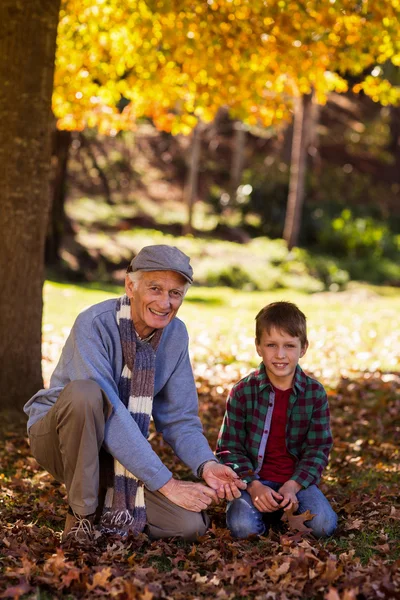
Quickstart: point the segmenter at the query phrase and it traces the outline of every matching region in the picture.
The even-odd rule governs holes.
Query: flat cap
[[[173,246],[165,245],[144,246],[132,260],[128,268],[128,272],[133,272],[141,270],[146,271],[173,271],[182,275],[189,283],[193,283],[193,270],[190,264],[190,258],[177,248]]]

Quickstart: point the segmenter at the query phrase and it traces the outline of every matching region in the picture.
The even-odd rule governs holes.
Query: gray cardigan
[[[82,312],[77,318],[63,349],[60,359],[50,380],[50,388],[41,390],[26,403],[24,410],[28,417],[28,429],[51,409],[64,387],[72,380],[88,379],[96,381],[108,397],[113,406],[113,411],[106,424],[104,446],[121,464],[139,479],[152,491],[159,489],[173,476],[156,454],[119,398],[118,385],[123,366],[123,359],[119,331],[116,319],[116,298],[95,305]],[[175,317],[164,329],[156,357],[154,398],[152,415],[157,429],[179,458],[196,474],[198,468],[203,462],[215,458],[203,433],[198,413],[198,398],[188,352],[188,335],[184,323]]]

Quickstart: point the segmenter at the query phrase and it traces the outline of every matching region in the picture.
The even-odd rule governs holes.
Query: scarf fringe
[[[133,516],[127,508],[123,510],[109,510],[102,514],[102,523],[103,527],[109,526],[115,528],[124,528],[133,524],[135,520]]]

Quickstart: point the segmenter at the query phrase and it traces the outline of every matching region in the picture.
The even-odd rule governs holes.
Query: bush
[[[347,269],[350,275],[351,279],[358,281],[362,281],[378,285],[389,285],[400,286],[400,264],[397,262],[387,258],[378,258],[374,256],[360,259],[344,259],[342,262],[343,266]]]
[[[322,251],[326,251],[339,256],[345,256],[353,258],[371,258],[369,257],[381,258],[385,256],[389,258],[395,258],[400,249],[398,241],[399,236],[394,236],[386,224],[376,220],[371,217],[358,218],[354,218],[351,210],[346,209],[341,212],[340,216],[328,222],[325,222],[325,227],[321,228],[317,238],[318,246]]]
[[[347,268],[340,264],[338,260],[326,255],[320,255],[312,254],[302,249],[294,249],[300,258],[307,266],[310,272],[313,276],[321,281],[326,289],[337,290],[344,290],[350,280],[350,275]]]

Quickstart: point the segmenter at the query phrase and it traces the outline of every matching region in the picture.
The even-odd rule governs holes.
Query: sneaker
[[[72,513],[68,511],[64,530],[61,539],[61,543],[70,543],[88,544],[92,542],[93,538],[93,525],[95,514],[84,516],[82,516],[72,511]]]

